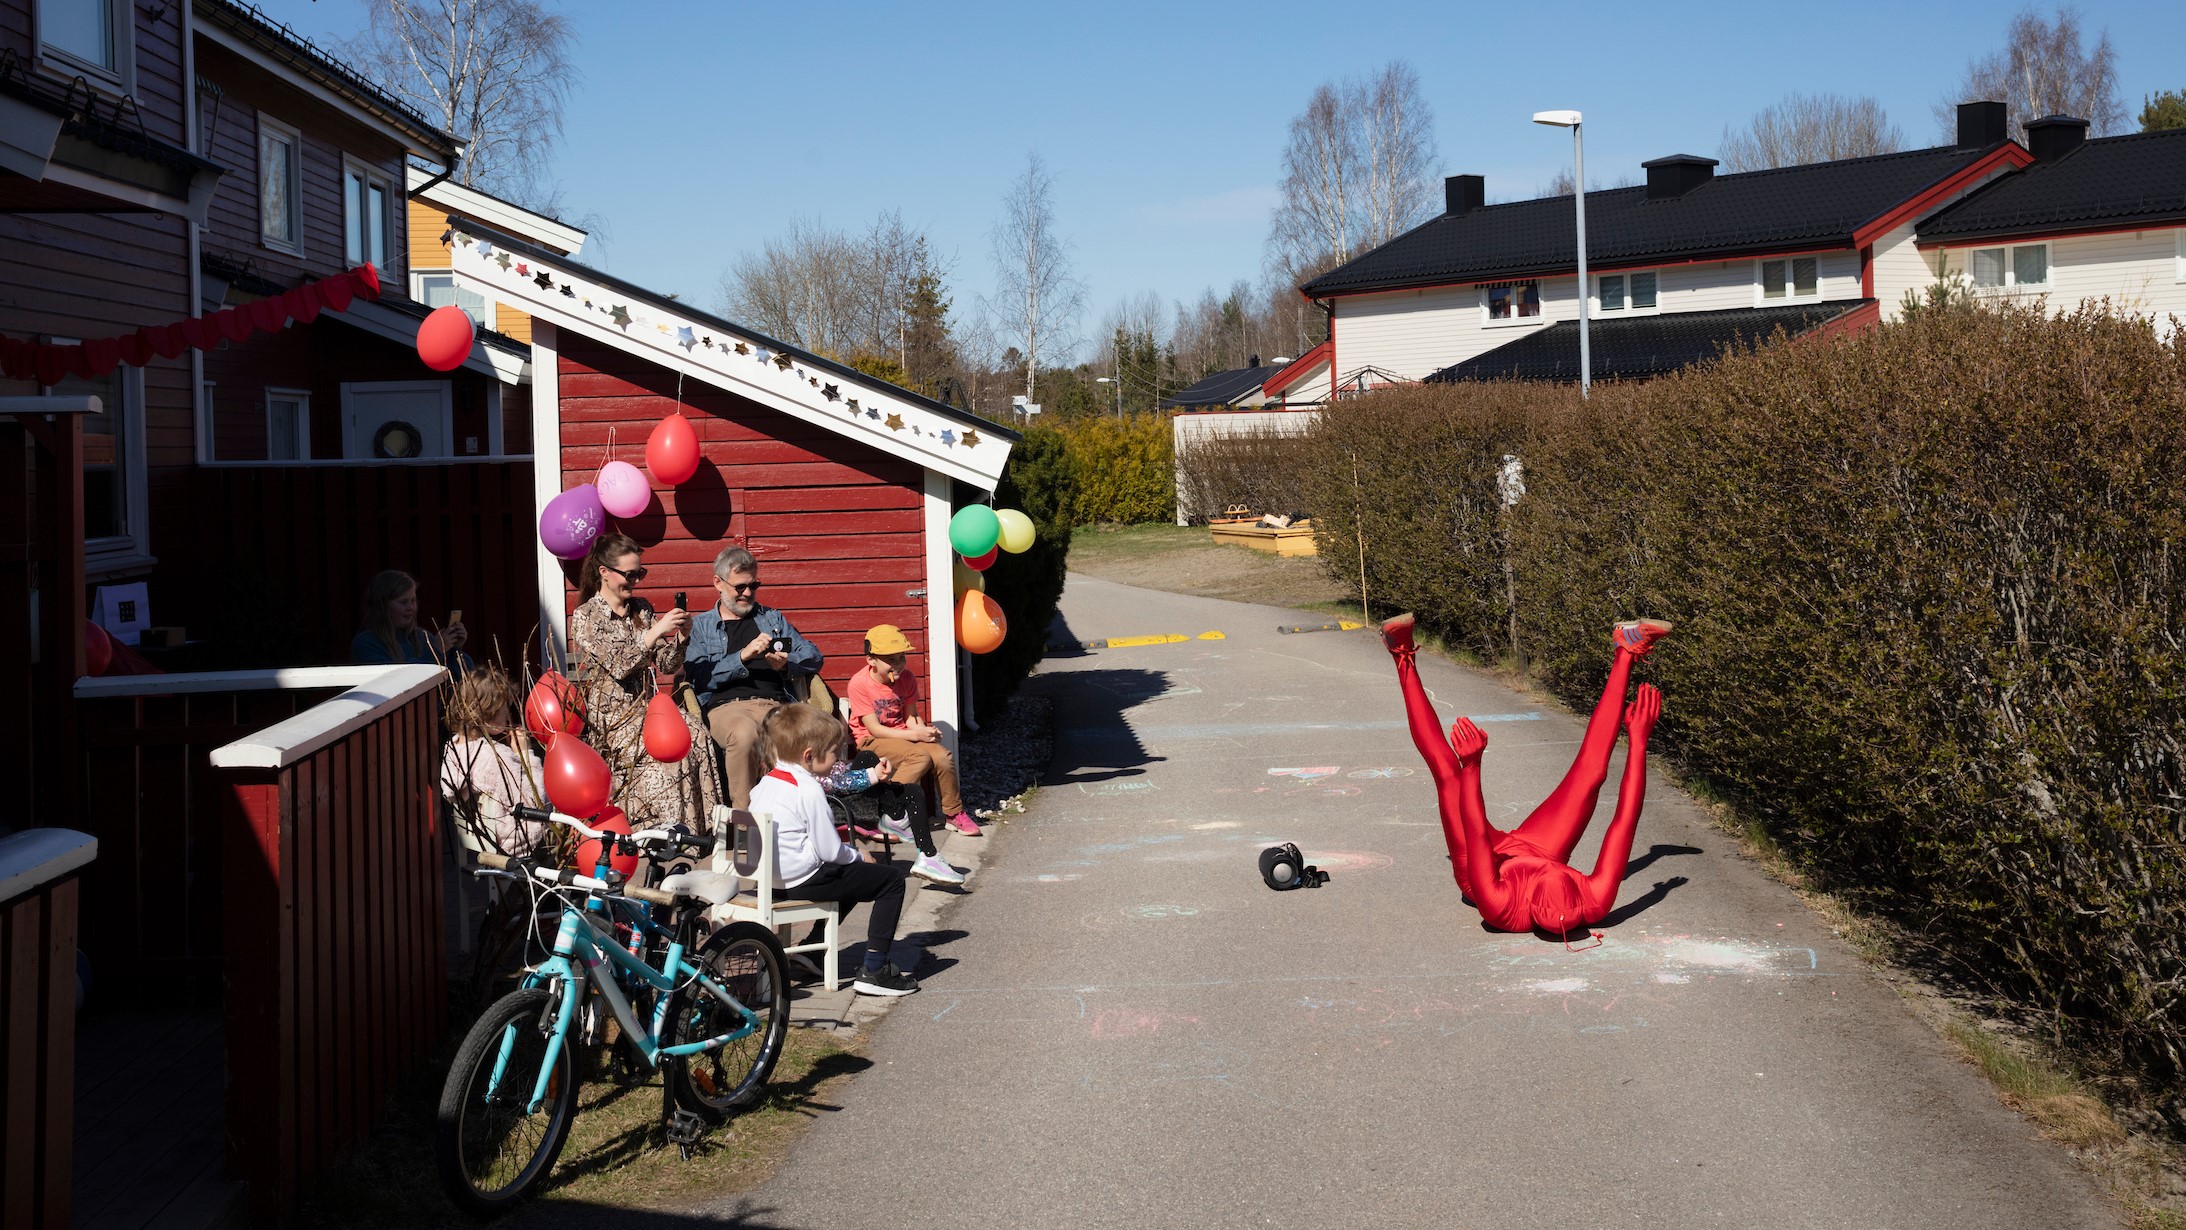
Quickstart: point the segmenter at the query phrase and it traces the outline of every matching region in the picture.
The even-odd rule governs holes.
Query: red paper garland
[[[292,321],[309,325],[324,310],[345,311],[356,296],[376,301],[383,289],[377,270],[370,263],[248,304],[163,325],[145,327],[129,334],[66,345],[0,339],[0,375],[10,379],[31,379],[50,387],[72,374],[88,379],[103,379],[121,365],[144,367],[155,357],[172,360],[191,348],[210,351],[224,340],[242,344],[257,332],[276,333]]]

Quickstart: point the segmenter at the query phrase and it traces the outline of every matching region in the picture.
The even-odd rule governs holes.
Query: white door
[[[344,458],[361,460],[449,457],[452,410],[452,386],[446,381],[345,383],[342,387],[344,426]]]

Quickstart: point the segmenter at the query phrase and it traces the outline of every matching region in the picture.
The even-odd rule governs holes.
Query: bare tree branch
[[[1903,135],[1874,97],[1849,98],[1830,93],[1810,95],[1794,93],[1757,113],[1743,131],[1725,127],[1720,154],[1726,172],[1750,171],[1839,160],[1895,152],[1903,147]]]
[[[1035,398],[1038,366],[1044,353],[1051,360],[1070,349],[1064,342],[1083,305],[1084,287],[1070,271],[1067,242],[1057,232],[1052,209],[1053,179],[1040,155],[1032,154],[1025,171],[1004,197],[1004,212],[990,235],[996,275],[996,293],[989,307],[1004,336],[1014,343],[1025,370],[1025,397]]]
[[[1299,115],[1292,119],[1282,161],[1281,202],[1275,211],[1267,244],[1271,266],[1283,276],[1302,281],[1404,232],[1431,214],[1435,198],[1435,147],[1431,111],[1422,96],[1417,74],[1402,60],[1391,62],[1368,81],[1347,80],[1318,86]]]
[[[2088,120],[2092,137],[2123,132],[2127,116],[2118,94],[2115,50],[2106,31],[2099,35],[2092,49],[2084,49],[2079,14],[2075,8],[2058,8],[2054,22],[2047,22],[2032,8],[2020,11],[2006,26],[2004,48],[1969,63],[1964,82],[1955,96],[1938,101],[1934,112],[1947,139],[1955,134],[1957,103],[1978,100],[2004,101],[2011,131],[2023,138],[2026,122],[2058,113]]]

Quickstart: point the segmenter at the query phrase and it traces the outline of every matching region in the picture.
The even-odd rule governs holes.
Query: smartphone
[[[450,611],[447,619],[447,624],[451,626],[462,623],[463,617],[463,613],[461,609],[455,609]]]
[[[674,609],[681,610],[687,609],[686,605],[687,595],[687,591],[678,591],[674,593],[673,604]]]

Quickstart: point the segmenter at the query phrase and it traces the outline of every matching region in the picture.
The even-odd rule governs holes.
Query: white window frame
[[[308,389],[269,386],[264,391],[264,398],[267,438],[267,461],[308,461],[312,456],[310,439],[311,393]],[[295,402],[295,434],[297,454],[292,458],[274,458],[271,453],[276,400],[286,400]]]
[[[391,176],[353,157],[344,155],[341,185],[343,210],[344,258],[350,268],[370,260],[384,276],[397,266],[398,244],[397,227],[403,219],[396,208],[398,200]],[[378,260],[371,259],[369,231],[364,228],[361,216],[365,206],[355,190],[360,179],[366,185],[380,187],[384,213],[381,220],[385,247]],[[353,220],[358,224],[360,238],[357,246],[352,247],[348,241]]]
[[[1592,308],[1596,314],[1626,316],[1658,314],[1661,310],[1662,280],[1660,271],[1655,269],[1630,269],[1594,275],[1595,284]],[[1632,303],[1632,279],[1640,274],[1655,277],[1655,303],[1647,307],[1635,307]],[[1601,293],[1602,282],[1612,278],[1622,279],[1624,286],[1623,305],[1614,308],[1606,306]]]
[[[304,144],[300,130],[261,111],[257,115],[255,158],[256,176],[255,185],[260,217],[260,242],[265,247],[300,257],[304,254],[303,179]],[[268,233],[266,202],[264,193],[266,140],[269,135],[287,140],[293,151],[290,166],[291,203],[295,233],[293,239]]]
[[[453,282],[453,270],[445,268],[412,269],[409,276],[411,296],[413,301],[422,305],[427,303],[423,281],[429,277],[447,277]],[[480,295],[483,305],[482,317],[476,322],[481,329],[497,330],[497,302],[488,296]]]
[[[1483,327],[1497,328],[1522,327],[1548,323],[1546,298],[1542,295],[1541,278],[1519,278],[1479,284],[1479,310]],[[1531,315],[1519,315],[1515,313],[1510,317],[1498,319],[1492,316],[1490,306],[1490,292],[1495,288],[1520,286],[1529,283],[1533,285],[1535,300],[1539,310]]]
[[[90,62],[59,46],[48,44],[43,37],[41,11],[48,3],[63,3],[67,0],[31,0],[31,18],[33,30],[35,63],[39,69],[49,74],[71,79],[80,75],[95,86],[102,86],[116,95],[133,95],[135,91],[135,7],[132,0],[78,0],[82,3],[106,5],[114,37],[114,67],[109,69]]]
[[[2054,284],[2054,250],[2048,241],[2034,243],[2012,244],[1985,244],[1964,249],[1966,277],[1977,293],[2000,294],[2014,293],[2023,286],[2035,291],[2048,291]],[[2003,255],[2002,268],[2003,280],[2001,284],[1985,286],[1973,281],[1974,257],[1976,252],[2001,251]],[[2045,250],[2044,268],[2045,280],[2039,283],[2020,283],[2017,272],[2017,255],[2020,250],[2039,247]]]
[[[144,390],[142,370],[124,363],[116,368],[122,401],[120,407],[102,407],[112,419],[124,451],[123,493],[125,522],[123,534],[84,540],[86,577],[96,579],[151,567],[157,562],[149,553],[147,465],[144,453],[143,408]],[[53,337],[46,339],[56,345],[81,344],[79,338]],[[53,386],[40,385],[40,395],[54,397]]]
[[[1759,306],[1820,302],[1826,297],[1826,275],[1820,254],[1796,254],[1782,256],[1757,258],[1754,265],[1755,303]],[[1794,263],[1801,260],[1813,260],[1815,264],[1815,290],[1810,294],[1797,293],[1794,275]],[[1768,295],[1765,279],[1765,265],[1779,261],[1785,265],[1785,294],[1773,297]]]

